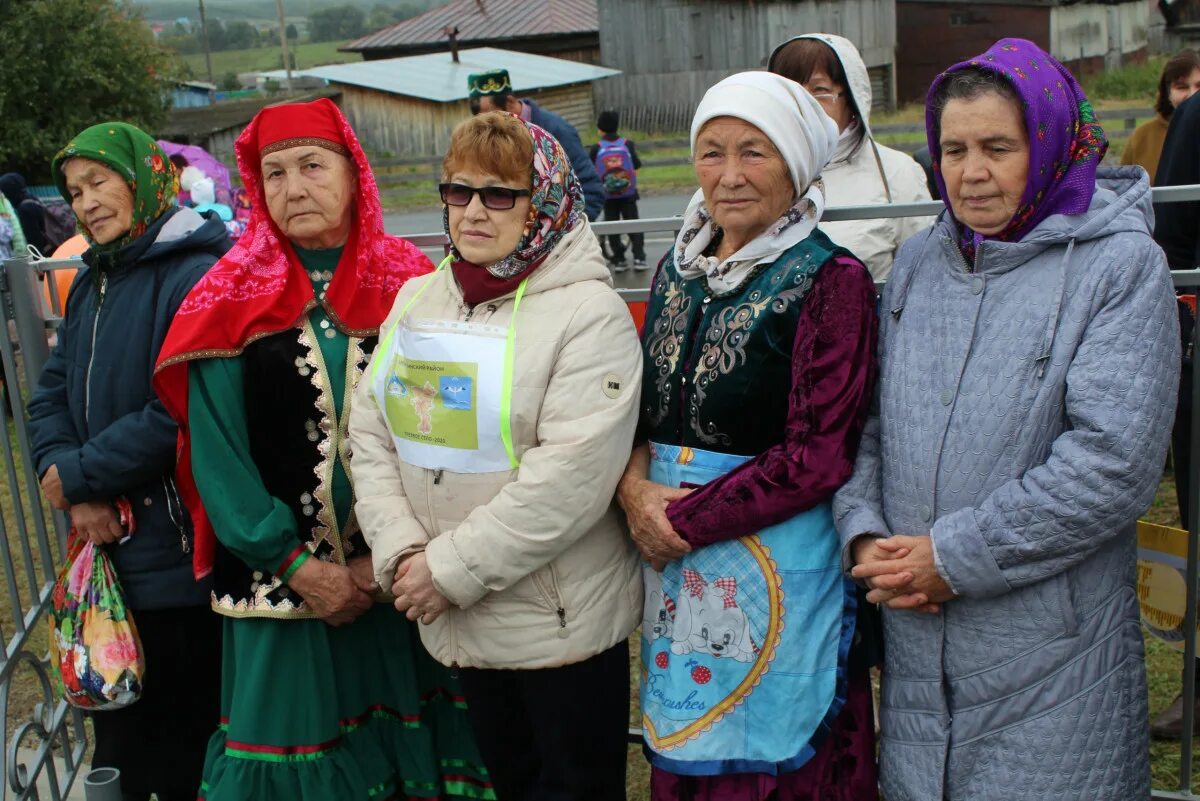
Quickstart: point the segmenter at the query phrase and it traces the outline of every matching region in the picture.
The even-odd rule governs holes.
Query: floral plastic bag
[[[126,607],[118,579],[108,557],[102,549],[71,532],[67,566],[59,575],[52,594],[52,621],[51,654],[61,678],[66,700],[76,707],[95,710],[119,709],[134,703],[141,696],[145,667],[141,643],[130,611]]]

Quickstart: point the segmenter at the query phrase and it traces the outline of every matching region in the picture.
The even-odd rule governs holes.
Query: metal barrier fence
[[[47,620],[56,573],[64,558],[67,527],[65,516],[50,509],[42,499],[26,426],[25,407],[49,353],[48,338],[57,326],[63,306],[54,280],[43,280],[56,270],[78,268],[78,260],[43,260],[33,263],[23,258],[6,260],[0,273],[0,310],[8,335],[0,337],[0,365],[3,369],[6,411],[11,414],[6,437],[0,437],[0,459],[4,476],[0,479],[0,601],[0,637],[6,644],[0,671],[0,718],[4,720],[7,745],[0,754],[0,801],[40,799],[44,790],[52,801],[64,799],[78,777],[89,742],[83,715],[56,696],[47,654]],[[1200,797],[1189,793],[1195,694],[1197,601],[1200,596],[1200,551],[1196,524],[1190,530],[1187,566],[1187,615],[1185,625],[1184,726],[1178,791],[1155,790],[1153,799],[1191,799]],[[823,217],[828,221],[934,215],[944,208],[940,202],[830,208]],[[593,224],[597,235],[678,232],[681,220],[677,217]],[[1199,201],[1199,185],[1154,190],[1155,202]],[[1194,371],[1192,451],[1200,455],[1200,371]],[[442,248],[446,236],[438,232],[408,235],[410,240],[422,248]],[[1200,288],[1200,269],[1172,273],[1176,288]],[[1192,510],[1200,509],[1200,466],[1194,466],[1187,485]],[[620,294],[630,305],[648,301],[649,289],[621,289]],[[640,739],[640,730],[633,729],[630,736]],[[1200,347],[1200,325],[1194,345]]]

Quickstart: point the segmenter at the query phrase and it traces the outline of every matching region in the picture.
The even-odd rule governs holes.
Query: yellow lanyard
[[[516,316],[529,279],[527,277],[519,285],[514,298],[514,308],[507,329],[502,385],[500,413],[500,435],[512,468],[516,469],[519,465],[512,442],[511,421],[511,404],[516,328]],[[388,332],[379,347],[386,360],[390,351],[390,346],[396,330],[403,322],[413,304],[433,281],[431,277],[421,287],[405,304],[396,322]],[[376,360],[372,377],[375,383],[380,379],[379,371],[383,368],[383,360]],[[435,273],[442,271],[451,261],[452,257],[448,256],[439,265]]]

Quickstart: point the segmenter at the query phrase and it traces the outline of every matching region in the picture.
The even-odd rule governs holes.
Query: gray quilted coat
[[[1089,211],[1079,216],[1052,215],[1018,243],[985,242],[970,273],[946,217],[902,245],[882,298],[881,381],[877,411],[867,423],[853,476],[835,498],[835,513],[844,548],[859,534],[931,533],[939,572],[958,595],[937,614],[884,610],[885,658],[881,719],[881,785],[887,801],[1063,799],[1122,801],[1149,797],[1147,697],[1135,581],[1135,520],[1148,506],[1159,482],[1172,424],[1180,355],[1175,299],[1163,254],[1152,239],[1151,197],[1144,171],[1102,169]]]

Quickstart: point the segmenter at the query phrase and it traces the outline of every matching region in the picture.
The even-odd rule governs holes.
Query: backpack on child
[[[606,200],[626,199],[636,196],[636,174],[631,153],[624,137],[620,137],[614,140],[601,139],[599,143],[595,163],[596,170],[601,180],[603,193]]]

